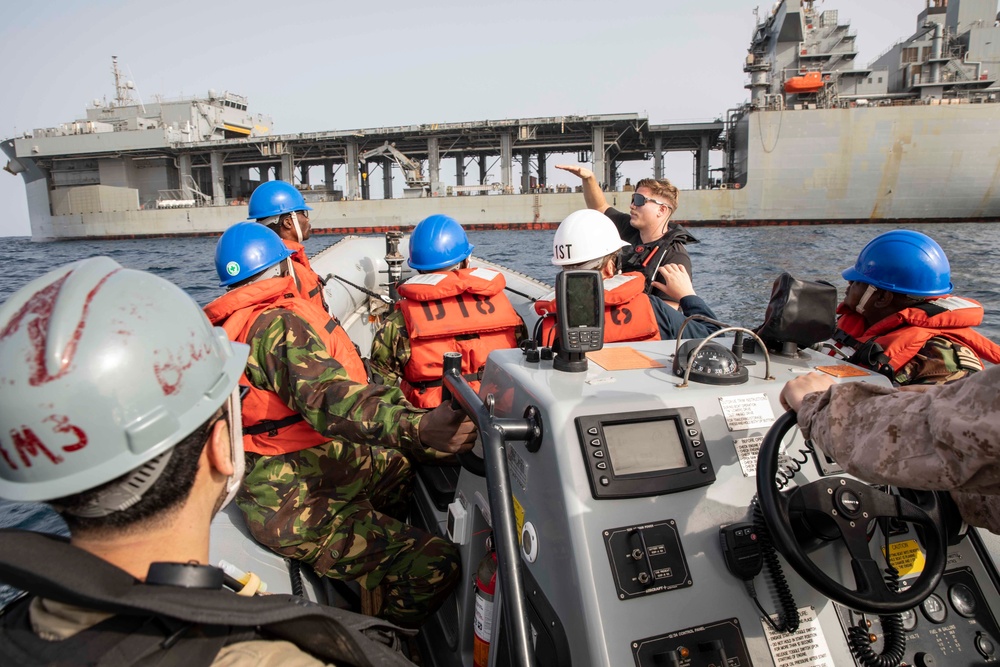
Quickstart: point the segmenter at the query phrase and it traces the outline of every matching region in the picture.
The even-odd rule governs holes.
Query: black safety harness
[[[0,580],[30,593],[0,611],[0,665],[96,665],[103,667],[135,665],[191,667],[209,666],[223,646],[255,639],[288,641],[320,660],[340,665],[379,666],[412,665],[405,657],[377,638],[409,633],[385,621],[330,607],[325,607],[292,595],[242,597],[226,589],[204,589],[143,583],[109,563],[70,545],[65,539],[32,532],[0,529]],[[36,596],[91,610],[107,612],[113,616],[60,642],[42,639],[33,632],[29,617],[30,602]]]
[[[673,227],[662,237],[649,243],[639,243],[633,246],[631,252],[624,253],[621,269],[623,273],[634,272],[639,272],[644,275],[646,282],[645,293],[653,294],[652,282],[656,279],[658,269],[662,264],[671,246],[677,244],[697,243],[698,242],[687,229],[678,225]]]

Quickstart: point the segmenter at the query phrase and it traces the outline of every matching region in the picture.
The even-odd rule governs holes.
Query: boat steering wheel
[[[947,557],[946,534],[941,503],[937,494],[925,494],[929,501],[923,506],[894,494],[887,494],[857,480],[843,476],[831,476],[782,492],[776,486],[780,442],[797,422],[795,412],[787,412],[774,423],[764,438],[757,460],[758,502],[775,547],[806,582],[828,598],[861,612],[883,615],[903,612],[916,606],[932,593],[942,577]],[[881,517],[894,518],[914,524],[924,549],[926,561],[922,572],[906,590],[897,591],[886,581],[886,574],[871,554],[867,532],[870,522]],[[823,572],[808,556],[796,538],[792,525],[792,513],[824,517],[839,529],[839,537],[847,547],[856,584],[854,590]]]

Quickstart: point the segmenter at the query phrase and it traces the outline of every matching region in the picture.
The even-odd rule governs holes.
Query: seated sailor
[[[313,301],[324,310],[328,310],[323,294],[324,281],[315,272],[312,268],[302,243],[311,237],[312,229],[310,223],[309,213],[312,209],[306,203],[301,193],[292,185],[283,181],[266,181],[258,186],[253,192],[249,201],[249,218],[267,226],[279,236],[284,244],[292,251],[293,266],[302,296]]]
[[[679,311],[658,298],[652,298],[644,292],[644,278],[639,272],[619,273],[619,251],[629,245],[619,237],[614,224],[603,214],[588,208],[569,214],[560,224],[554,236],[552,263],[564,269],[595,269],[601,271],[604,280],[605,342],[629,342],[675,338],[686,317],[697,314],[716,319],[715,314],[695,292],[689,275],[682,265],[672,264],[660,267],[658,274],[663,281],[652,283],[667,299],[679,303]],[[554,299],[536,301],[535,309],[542,317],[540,343],[551,347],[555,336],[554,315],[556,310]],[[717,330],[718,325],[693,319],[684,330],[684,338],[702,338]]]
[[[0,532],[0,579],[29,593],[6,607],[0,619],[0,665],[139,664],[240,665],[409,664],[397,653],[368,639],[361,631],[389,624],[338,609],[309,604],[290,595],[251,596],[254,590],[226,590],[224,572],[208,565],[211,518],[238,492],[244,464],[238,383],[243,376],[249,347],[228,341],[224,330],[212,327],[195,302],[181,288],[149,273],[125,269],[108,257],[95,257],[55,269],[14,293],[0,309],[0,351],[5,376],[0,390],[0,497],[16,502],[47,502],[66,520],[71,540],[11,528]]]
[[[368,384],[353,345],[341,345],[332,336],[339,328],[333,319],[294,289],[290,252],[272,230],[249,221],[229,227],[217,244],[216,266],[222,285],[230,291],[204,308],[212,322],[225,328],[231,339],[251,345],[244,381],[251,387],[244,404],[244,443],[248,453],[247,476],[237,500],[254,538],[277,553],[309,563],[319,575],[358,581],[365,591],[373,592],[376,614],[402,625],[417,626],[444,601],[457,581],[460,566],[453,545],[402,522],[410,497],[413,473],[404,451],[429,448],[449,453],[468,451],[476,437],[474,424],[447,404],[429,412],[414,408],[397,388]]]
[[[849,281],[846,297],[837,310],[839,317],[834,338],[843,348],[852,363],[883,373],[897,385],[942,383],[954,380],[983,369],[983,360],[1000,363],[1000,347],[973,329],[982,322],[984,311],[979,302],[954,295],[949,262],[942,248],[930,237],[915,231],[894,230],[880,235],[868,243],[860,253],[854,266],[843,271],[842,276]]]
[[[433,215],[420,222],[409,238],[409,265],[420,274],[399,285],[400,300],[374,337],[370,357],[371,369],[389,385],[399,384],[407,399],[417,407],[432,408],[441,403],[442,358],[445,352],[460,352],[462,356],[462,372],[478,392],[480,375],[492,350],[517,347],[528,336],[523,323],[504,293],[505,279],[501,273],[484,267],[471,268],[469,260],[473,249],[462,226],[452,218],[442,215]]]

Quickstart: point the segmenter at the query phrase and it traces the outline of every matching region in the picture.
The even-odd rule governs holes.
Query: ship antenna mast
[[[135,104],[129,91],[133,87],[132,83],[124,78],[118,66],[118,61],[117,56],[112,55],[112,71],[114,76],[116,93],[115,105],[120,107]]]

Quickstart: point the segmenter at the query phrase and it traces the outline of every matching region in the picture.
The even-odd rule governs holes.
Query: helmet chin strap
[[[293,261],[290,255],[285,261],[286,273],[292,277],[297,289],[301,290],[301,285],[299,281],[298,277],[294,269]]]
[[[219,510],[228,505],[236,496],[245,473],[245,463],[242,433],[242,425],[240,391],[239,385],[237,385],[227,400],[228,406],[228,428],[230,440],[230,448],[234,472],[228,479],[226,485],[226,495],[221,504]]]
[[[873,295],[877,292],[877,288],[871,285],[867,285],[866,289],[854,310],[859,314],[864,314],[867,305]]]
[[[297,241],[301,244],[303,240],[303,236],[298,218],[298,213],[293,211],[291,214],[295,231],[296,233]]]

